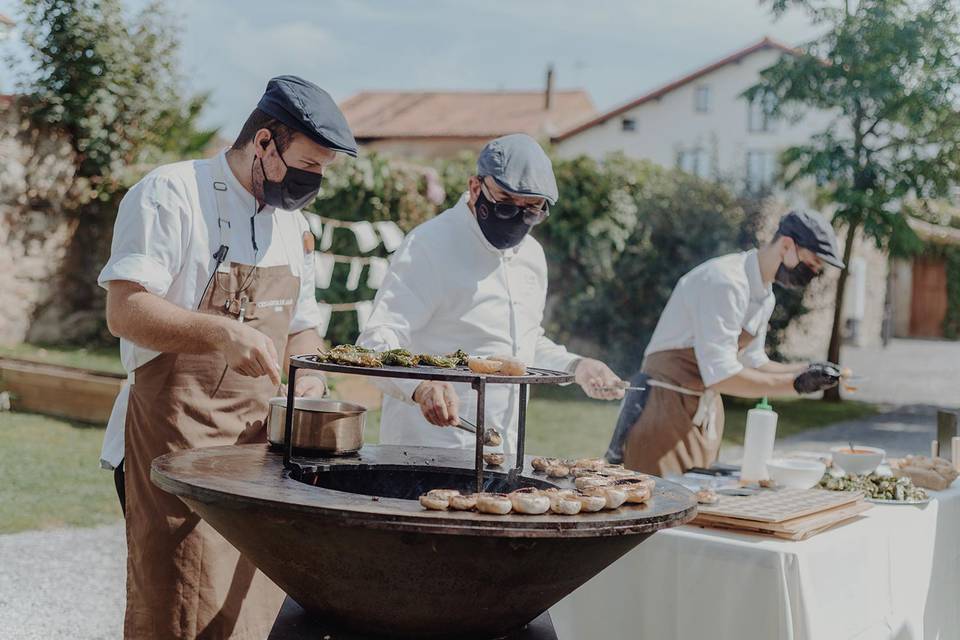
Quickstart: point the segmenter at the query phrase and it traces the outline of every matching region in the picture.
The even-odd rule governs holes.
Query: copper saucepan
[[[335,400],[315,398],[295,398],[292,435],[295,448],[335,454],[344,454],[356,452],[362,447],[366,415],[367,409],[361,405]],[[276,447],[283,447],[287,398],[283,397],[274,397],[269,402],[269,411],[267,419],[267,433],[270,444]]]

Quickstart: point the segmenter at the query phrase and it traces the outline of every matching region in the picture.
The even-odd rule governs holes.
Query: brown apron
[[[123,636],[130,639],[241,639],[262,640],[268,635],[286,595],[221,536],[176,497],[157,488],[150,481],[150,462],[162,454],[191,448],[266,442],[265,422],[269,398],[277,392],[267,376],[245,377],[228,368],[224,357],[219,352],[199,355],[163,353],[134,371],[125,425],[125,466],[127,559],[127,602]],[[267,267],[234,264],[220,265],[197,310],[242,321],[270,337],[279,355],[284,352],[301,282],[288,265]],[[229,225],[221,216],[221,237],[228,248]],[[222,178],[213,185],[219,191],[227,190]]]
[[[645,406],[628,434],[624,448],[624,464],[628,468],[655,475],[681,474],[693,467],[708,467],[716,460],[722,439],[724,421],[723,404],[719,395],[715,398],[716,408],[715,438],[709,440],[703,431],[692,423],[701,398],[651,385]],[[652,379],[698,392],[705,390],[693,348],[685,348],[652,353],[643,360],[642,372]],[[755,337],[743,329],[737,343],[741,351]]]

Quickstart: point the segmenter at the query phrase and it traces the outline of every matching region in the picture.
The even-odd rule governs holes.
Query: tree
[[[824,34],[762,72],[760,81],[744,94],[749,99],[767,100],[774,114],[791,119],[808,110],[821,110],[833,116],[829,125],[805,144],[791,147],[783,153],[784,179],[788,187],[802,180],[815,179],[836,208],[833,223],[846,231],[843,261],[849,266],[857,233],[862,232],[884,248],[901,236],[910,234],[902,202],[906,199],[945,196],[960,173],[960,114],[957,109],[956,90],[960,83],[960,21],[953,0],[847,0],[841,8],[822,0],[771,0],[772,11],[778,15],[795,6],[805,10],[814,22],[826,26]],[[828,360],[839,362],[843,295],[848,271],[843,269],[838,282]],[[839,400],[836,389],[826,399]]]
[[[141,176],[148,164],[198,153],[217,131],[200,129],[196,122],[206,102],[206,96],[185,96],[178,70],[176,25],[157,0],[130,16],[119,0],[22,0],[19,24],[30,67],[19,79],[20,104],[30,128],[65,138],[73,152],[75,168],[69,215],[75,216],[78,224],[67,255],[58,303],[65,313],[88,310],[97,313],[103,297],[96,286],[96,274],[105,261],[117,204],[128,186]]]

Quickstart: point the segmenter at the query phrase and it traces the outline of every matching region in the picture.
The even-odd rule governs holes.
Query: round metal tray
[[[317,355],[302,355],[290,357],[290,365],[294,367],[319,370],[328,372],[368,376],[442,381],[468,383],[480,382],[502,384],[566,384],[574,381],[574,377],[571,373],[529,367],[526,375],[520,376],[487,375],[474,372],[467,367],[445,368],[424,366],[410,367],[385,366],[381,367],[362,367],[320,362]]]

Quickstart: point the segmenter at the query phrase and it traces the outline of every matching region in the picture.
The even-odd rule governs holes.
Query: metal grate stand
[[[509,478],[515,478],[522,473],[525,447],[525,426],[527,410],[528,388],[530,384],[565,384],[573,381],[573,375],[563,372],[532,368],[524,376],[504,376],[478,374],[465,367],[449,369],[433,367],[358,367],[321,362],[317,355],[291,356],[288,374],[287,407],[284,429],[284,467],[294,479],[301,479],[306,472],[317,467],[305,460],[295,460],[294,455],[292,432],[295,380],[298,369],[303,368],[356,375],[469,383],[477,394],[475,461],[476,491],[482,493],[484,486],[484,470],[483,449],[485,421],[486,384],[512,384],[519,385],[518,429],[517,454],[514,466],[509,470]]]

